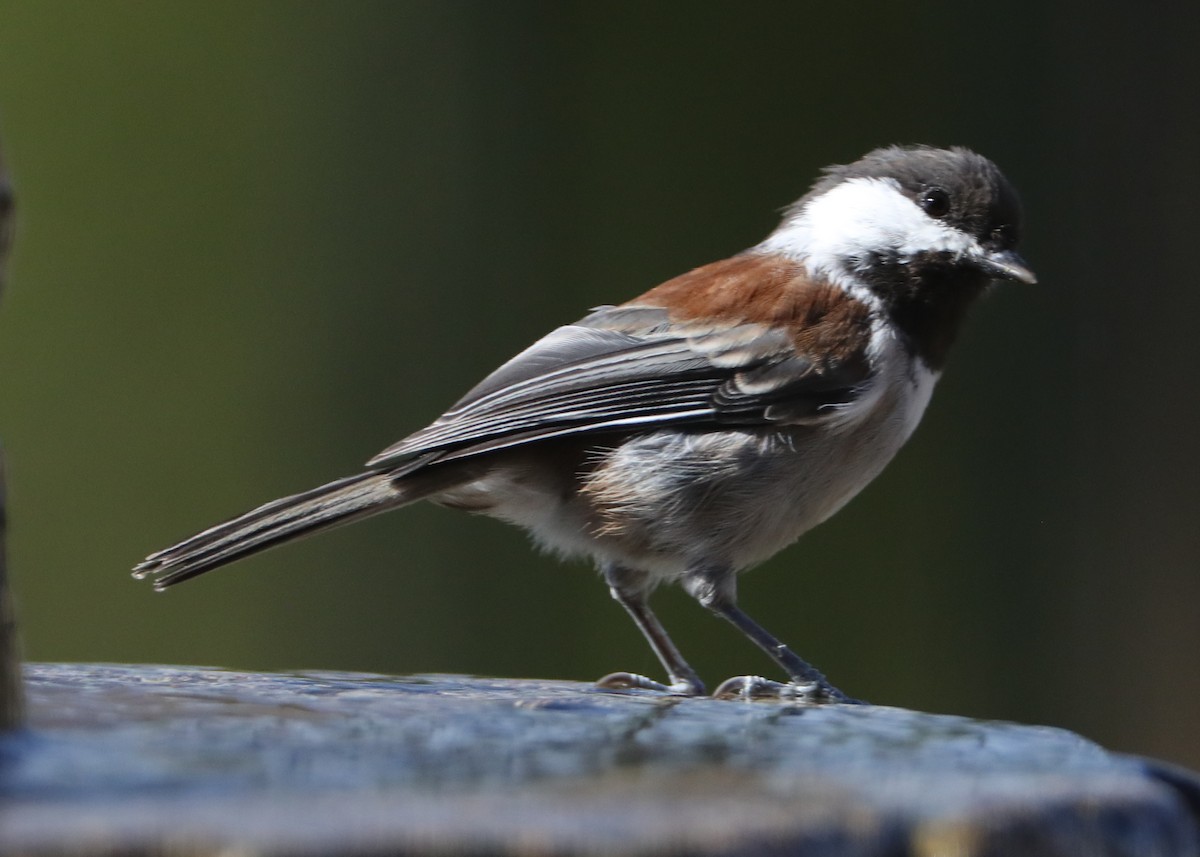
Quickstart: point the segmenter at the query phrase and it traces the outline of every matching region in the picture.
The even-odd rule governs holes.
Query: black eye
[[[923,191],[918,200],[919,206],[930,216],[934,218],[944,217],[950,210],[950,199],[948,194],[944,189],[937,187],[931,187]]]

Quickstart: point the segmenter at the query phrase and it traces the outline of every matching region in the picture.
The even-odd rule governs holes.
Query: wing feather
[[[870,378],[866,359],[843,360],[833,367],[799,353],[789,339],[774,328],[758,324],[671,323],[659,307],[602,307],[577,323],[559,328],[496,370],[433,423],[381,452],[367,464],[375,469],[403,468],[410,463],[455,459],[554,437],[669,425],[763,425],[814,420],[853,401]]]

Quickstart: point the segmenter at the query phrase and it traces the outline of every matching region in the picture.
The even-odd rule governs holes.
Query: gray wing
[[[786,334],[762,325],[675,324],[661,308],[636,307],[602,307],[575,324],[558,328],[491,374],[432,424],[388,448],[367,463],[370,468],[385,469],[410,463],[461,458],[497,449],[565,435],[652,428],[668,425],[772,425],[817,421],[854,401],[869,381],[869,366],[862,353],[833,365],[797,352]]]

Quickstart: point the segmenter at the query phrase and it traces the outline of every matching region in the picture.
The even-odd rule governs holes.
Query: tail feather
[[[335,481],[303,493],[279,499],[203,531],[173,546],[152,554],[134,568],[133,575],[138,578],[154,577],[154,588],[159,591],[223,565],[280,544],[386,511],[421,499],[437,488],[419,479],[396,479],[393,474],[369,472]]]

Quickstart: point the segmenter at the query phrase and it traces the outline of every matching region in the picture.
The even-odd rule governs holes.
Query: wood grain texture
[[[1192,857],[1200,853],[1200,781],[1187,772],[1113,753],[1067,731],[869,706],[823,706],[668,698],[642,692],[606,693],[580,683],[433,676],[391,677],[354,674],[268,675],[169,666],[28,665],[31,730],[0,742],[0,852],[27,854],[674,854],[951,857],[1113,855]]]

